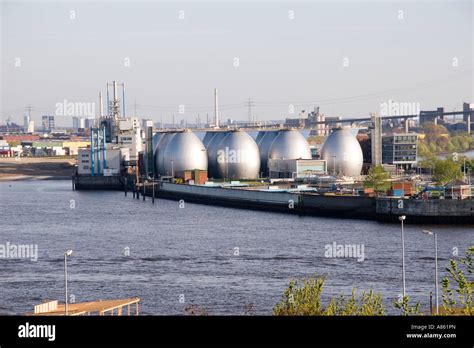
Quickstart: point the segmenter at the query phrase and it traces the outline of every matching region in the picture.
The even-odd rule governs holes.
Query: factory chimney
[[[100,117],[103,117],[104,116],[103,103],[103,99],[102,94],[103,93],[99,92],[99,103],[100,113]]]
[[[118,96],[118,85],[116,81],[113,81],[113,94],[112,109],[112,113],[115,120],[119,119],[120,117],[120,106]]]
[[[214,90],[214,102],[215,120],[215,128],[219,128],[219,123],[218,106],[218,91],[216,87]]]
[[[113,98],[115,102],[117,99],[117,82],[115,81],[113,81]]]

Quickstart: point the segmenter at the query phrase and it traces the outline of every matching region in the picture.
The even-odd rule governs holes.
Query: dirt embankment
[[[19,158],[0,158],[0,181],[21,180],[31,180],[52,179],[71,178],[75,171],[76,158],[47,158],[39,157],[35,158],[23,157]]]

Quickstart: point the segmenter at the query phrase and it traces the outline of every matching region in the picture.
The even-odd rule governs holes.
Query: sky
[[[462,109],[462,102],[474,102],[473,73],[473,1],[327,1],[285,2],[281,1],[209,2],[119,1],[0,1],[1,20],[0,45],[0,125],[7,119],[22,124],[26,107],[30,104],[32,119],[39,123],[42,114],[55,114],[57,103],[94,103],[98,113],[98,92],[106,93],[106,83],[115,80],[126,85],[126,115],[152,119],[156,121],[186,120],[192,124],[199,113],[200,121],[213,117],[213,89],[219,88],[220,119],[249,120],[248,99],[252,100],[251,117],[262,121],[297,117],[300,110],[310,111],[317,105],[326,116],[367,117],[370,112],[380,113],[381,104],[391,100],[401,103],[419,103],[421,110],[431,110],[443,105],[447,111]],[[72,126],[71,116],[58,115],[55,123],[60,126]]]

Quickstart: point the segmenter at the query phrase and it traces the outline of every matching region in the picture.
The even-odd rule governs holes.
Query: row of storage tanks
[[[155,173],[162,176],[169,176],[181,171],[190,170],[208,170],[208,178],[251,179],[268,176],[268,159],[312,159],[309,143],[298,130],[284,130],[260,131],[255,139],[243,130],[219,131],[208,131],[202,140],[195,134],[189,130],[177,132],[156,133],[153,138]],[[359,144],[354,134],[345,129],[340,128],[334,130],[325,142],[321,152],[321,158],[326,160],[328,171],[335,167],[339,173],[350,176],[359,175],[362,168],[362,152]]]

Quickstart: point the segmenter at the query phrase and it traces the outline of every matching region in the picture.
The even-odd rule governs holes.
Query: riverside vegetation
[[[362,292],[360,296],[356,296],[356,288],[352,290],[351,296],[346,296],[342,294],[336,298],[330,298],[327,305],[322,302],[322,295],[326,276],[319,276],[314,278],[305,279],[301,282],[291,280],[280,301],[273,309],[273,314],[279,316],[376,316],[387,315],[381,294],[375,293],[371,290]],[[439,315],[474,315],[474,309],[472,301],[473,279],[473,268],[474,246],[467,248],[465,257],[450,260],[449,265],[446,269],[449,275],[442,279],[442,307]],[[422,315],[419,302],[411,305],[409,296],[403,296],[392,304],[403,315]],[[454,289],[450,284],[455,284]]]
[[[431,157],[432,155],[436,155],[446,153],[461,152],[468,151],[474,148],[474,139],[469,134],[460,132],[454,132],[450,133],[446,127],[429,122],[423,124],[421,132],[425,134],[424,139],[420,140],[418,147],[419,155],[423,157]]]

